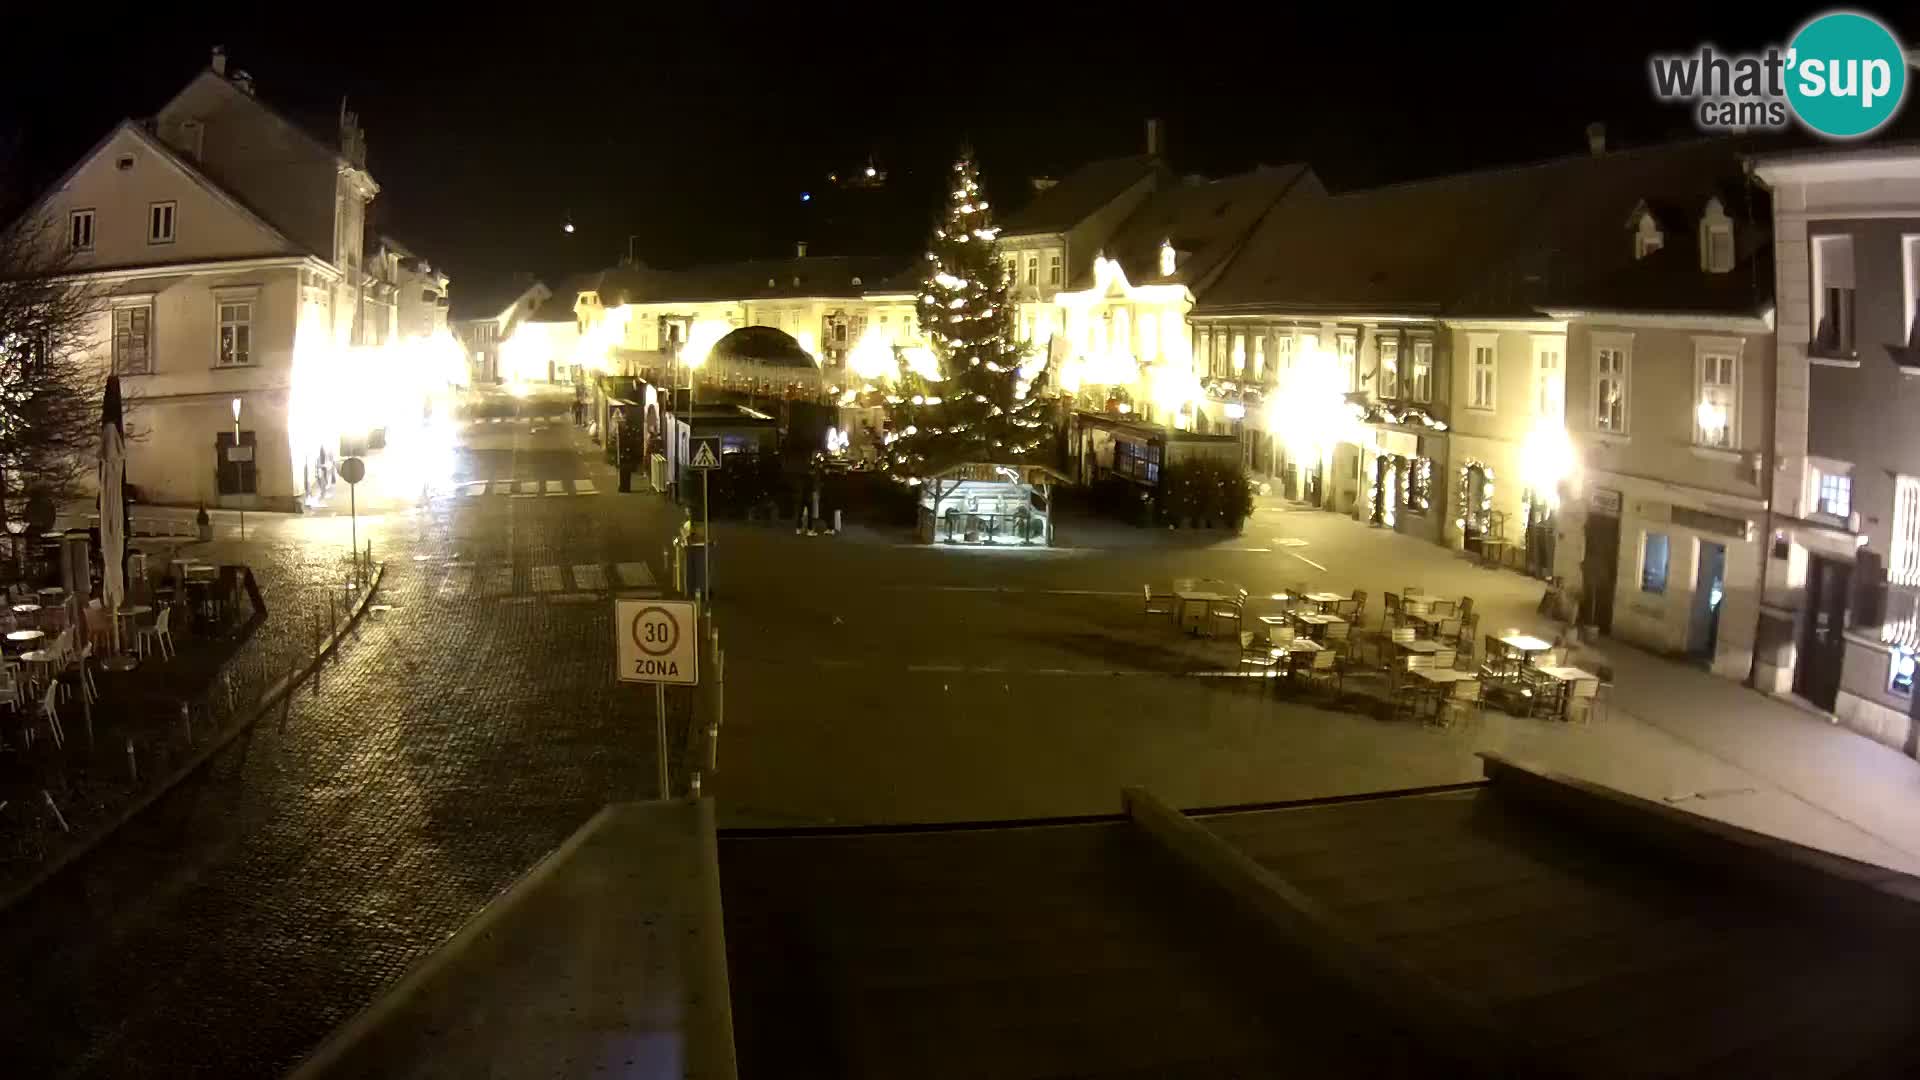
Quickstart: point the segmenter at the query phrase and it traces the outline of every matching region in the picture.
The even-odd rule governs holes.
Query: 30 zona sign
[[[620,681],[688,685],[698,684],[696,605],[689,601],[645,599],[629,600],[616,600],[615,622],[617,674]]]

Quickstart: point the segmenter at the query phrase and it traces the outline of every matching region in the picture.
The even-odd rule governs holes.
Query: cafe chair
[[[1232,599],[1208,602],[1209,623],[1218,620],[1231,622],[1236,632],[1242,629],[1247,599],[1246,589],[1239,589]]]
[[[1353,607],[1349,621],[1358,624],[1364,619],[1368,595],[1366,591],[1355,589],[1350,597]]]
[[[1312,661],[1307,665],[1298,669],[1309,686],[1315,687],[1324,686],[1330,691],[1337,692],[1340,688],[1342,680],[1342,671],[1336,663],[1335,654],[1329,650],[1323,649],[1312,654]]]
[[[57,747],[64,748],[64,731],[58,714],[57,699],[59,688],[57,680],[50,680],[41,703],[41,717],[46,723]]]
[[[1353,640],[1350,635],[1352,627],[1350,623],[1329,623],[1324,627],[1321,642],[1323,647],[1345,658],[1350,650]]]
[[[1175,597],[1170,593],[1154,593],[1151,584],[1143,585],[1144,604],[1143,609],[1143,614],[1149,616],[1162,615],[1171,617],[1174,610],[1171,603]]]
[[[1390,631],[1390,641],[1394,643],[1410,643],[1416,640],[1416,632],[1413,626],[1397,626]]]
[[[149,650],[149,641],[159,650],[163,660],[169,660],[177,653],[170,631],[170,623],[171,609],[162,609],[154,625],[137,628],[136,644],[138,655],[144,658]]]
[[[1401,599],[1400,594],[1389,592],[1383,594],[1383,613],[1381,630],[1391,630],[1398,624],[1401,607]]]
[[[1438,617],[1452,616],[1456,614],[1457,602],[1451,600],[1435,599],[1428,602],[1428,608],[1429,614]]]
[[[1448,617],[1440,619],[1436,625],[1435,634],[1435,639],[1440,642],[1456,646],[1458,645],[1461,628],[1460,619]]]
[[[1440,648],[1431,654],[1432,667],[1441,670],[1450,670],[1454,668],[1456,660],[1456,651],[1451,648]]]
[[[1460,679],[1446,686],[1447,692],[1440,702],[1433,720],[1441,728],[1450,728],[1457,719],[1470,716],[1477,717],[1482,714],[1483,704],[1480,681],[1474,679]]]
[[[1590,709],[1601,711],[1603,720],[1610,709],[1613,694],[1615,678],[1614,670],[1610,666],[1602,665],[1596,668],[1598,680],[1595,686],[1595,693]]]
[[[1599,683],[1592,679],[1579,679],[1567,687],[1566,718],[1573,722],[1590,723]]]
[[[1241,652],[1240,664],[1246,669],[1269,673],[1280,663],[1274,647],[1263,634],[1253,631],[1242,630],[1238,634]]]

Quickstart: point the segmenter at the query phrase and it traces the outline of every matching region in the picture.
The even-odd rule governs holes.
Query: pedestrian
[[[817,535],[817,529],[821,520],[820,513],[820,501],[823,473],[818,458],[816,458],[809,476],[809,504],[812,517],[806,534],[810,536]]]

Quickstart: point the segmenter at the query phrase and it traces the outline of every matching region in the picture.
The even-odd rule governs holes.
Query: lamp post
[[[234,439],[230,457],[235,467],[235,485],[237,490],[241,485],[239,484],[241,457],[240,451],[241,439],[240,421],[242,410],[242,400],[237,396],[231,399],[231,411],[234,422]],[[239,511],[240,540],[244,541],[245,537],[244,506]]]
[[[25,577],[24,548],[21,538],[27,527],[27,522],[9,517],[5,524],[6,531],[10,534],[16,566],[16,571],[19,578],[24,581]]]

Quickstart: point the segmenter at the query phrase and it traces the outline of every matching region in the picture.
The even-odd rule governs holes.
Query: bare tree
[[[104,297],[99,287],[75,273],[63,225],[44,217],[26,217],[0,232],[0,527],[29,501],[50,500],[53,506],[84,493],[97,450],[101,405],[106,369],[94,356],[102,344]]]

